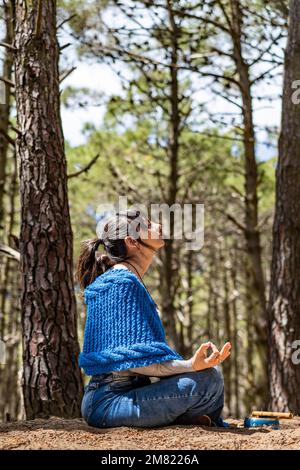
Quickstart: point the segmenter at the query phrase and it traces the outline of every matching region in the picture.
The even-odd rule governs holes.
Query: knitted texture
[[[174,359],[184,359],[181,355],[169,347],[166,341],[165,332],[153,300],[137,276],[127,269],[110,269],[98,277],[84,290],[84,301],[87,306],[87,315],[85,327],[83,349],[79,356],[79,366],[83,368],[87,375],[96,375],[108,372],[125,370],[131,368],[139,367]]]

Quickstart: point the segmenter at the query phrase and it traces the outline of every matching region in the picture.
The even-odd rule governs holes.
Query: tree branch
[[[273,70],[277,68],[283,64],[276,64],[276,65],[272,67],[258,76],[251,80],[251,85],[262,79],[267,75]]]
[[[0,46],[4,47],[10,50],[15,51],[18,49],[16,48],[11,44],[6,43],[4,42],[0,42]]]
[[[225,214],[228,219],[229,220],[235,224],[242,232],[245,232],[246,231],[246,227],[235,219],[231,214],[227,213],[225,213]]]
[[[21,136],[22,134],[23,133],[10,122],[9,125],[11,129],[19,135]]]
[[[61,22],[57,27],[57,29],[59,29],[66,23],[70,21],[75,17],[77,16],[77,13],[76,13],[72,15]]]
[[[7,256],[11,258],[16,260],[16,261],[20,262],[20,252],[6,245],[0,244],[0,252],[3,253]]]
[[[95,164],[98,159],[100,155],[98,153],[85,167],[80,170],[79,170],[76,172],[72,173],[67,176],[68,179],[76,177],[80,175],[85,172],[86,172]]]
[[[76,70],[77,67],[75,66],[70,69],[66,71],[60,76],[59,81],[60,83],[64,80],[75,70]]]
[[[0,81],[1,81],[12,87],[15,87],[15,83],[12,81],[2,76],[0,76]]]
[[[3,135],[3,136],[8,142],[9,143],[13,146],[15,146],[15,140],[10,137],[3,129],[0,129],[0,134]]]

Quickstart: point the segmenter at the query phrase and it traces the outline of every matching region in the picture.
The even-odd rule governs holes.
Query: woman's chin
[[[160,239],[159,242],[160,242],[159,247],[160,248],[162,248],[165,244],[165,243],[164,239]]]
[[[156,240],[152,242],[152,246],[155,250],[159,250],[161,248],[165,245],[165,243],[164,239],[154,239]]]

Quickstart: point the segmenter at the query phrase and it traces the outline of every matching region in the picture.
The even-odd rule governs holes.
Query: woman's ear
[[[132,236],[127,235],[124,239],[124,241],[127,247],[132,248],[136,247],[136,248],[140,249],[138,242],[138,241],[131,237]]]

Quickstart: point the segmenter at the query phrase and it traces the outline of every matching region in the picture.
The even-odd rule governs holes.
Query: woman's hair
[[[88,239],[81,242],[79,256],[76,269],[76,277],[82,292],[86,287],[93,282],[95,278],[104,273],[114,265],[128,258],[127,254],[127,250],[124,238],[128,235],[138,240],[143,244],[138,233],[141,227],[148,229],[148,221],[147,217],[143,216],[139,210],[129,210],[114,214],[107,222],[104,227],[101,238]],[[102,244],[106,253],[101,254],[97,254],[97,248]]]

